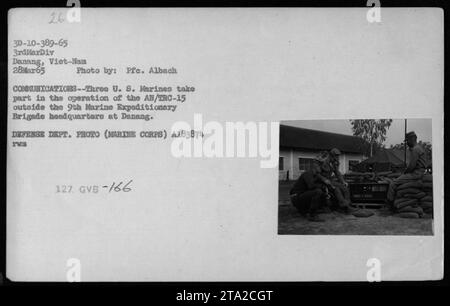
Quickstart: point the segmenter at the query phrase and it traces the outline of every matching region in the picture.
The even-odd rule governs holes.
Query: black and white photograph
[[[289,235],[433,235],[433,183],[431,119],[360,119],[352,120],[285,121],[280,123],[279,192],[279,214],[278,233]]]

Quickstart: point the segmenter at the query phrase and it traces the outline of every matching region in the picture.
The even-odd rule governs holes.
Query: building
[[[386,171],[401,172],[405,169],[404,152],[397,152],[392,149],[383,149],[378,150],[373,156],[363,161],[355,167],[357,171],[364,172],[382,172]]]
[[[341,173],[346,173],[355,165],[365,159],[363,152],[364,142],[361,138],[353,136],[289,126],[284,125],[280,125],[280,142],[279,165],[279,180],[295,180],[305,171],[311,168],[313,160],[320,152],[336,148],[341,151],[340,162],[340,169]]]

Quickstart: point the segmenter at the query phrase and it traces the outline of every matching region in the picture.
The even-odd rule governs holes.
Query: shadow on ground
[[[289,191],[293,183],[291,182],[280,182],[279,187],[278,234],[293,235],[433,235],[432,228],[433,224],[433,220],[429,218],[413,219],[409,219],[401,218],[383,213],[378,209],[370,209],[376,214],[367,218],[361,218],[336,212],[321,214],[319,215],[326,222],[311,222],[299,214],[295,208],[291,205],[289,197]]]

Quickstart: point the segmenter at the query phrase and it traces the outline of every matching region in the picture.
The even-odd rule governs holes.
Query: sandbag
[[[432,209],[433,205],[433,202],[420,202],[420,207],[425,208],[429,208],[431,207]]]
[[[353,216],[358,217],[365,217],[363,218],[369,217],[375,214],[374,213],[374,212],[368,210],[362,209],[357,211],[356,211],[352,213]]]
[[[386,176],[393,173],[392,171],[385,171],[381,172],[377,172],[376,175],[380,177],[382,176]]]
[[[405,194],[414,194],[423,192],[422,190],[415,188],[405,188],[407,189],[398,190],[396,194],[397,197],[404,197]]]
[[[385,179],[377,181],[377,183],[382,184],[390,184],[391,182],[391,181],[387,179]]]
[[[422,185],[422,189],[427,190],[432,190],[433,186],[433,183],[431,182],[423,182]]]
[[[392,178],[396,178],[402,175],[402,173],[391,173],[393,174],[388,174],[387,177]]]
[[[419,216],[417,213],[413,212],[402,212],[395,215],[396,216],[403,218],[412,218],[416,219],[420,217]]]
[[[394,205],[397,209],[400,208],[408,206],[413,206],[418,205],[418,200],[416,199],[408,199],[405,201],[394,201]]]
[[[398,208],[398,212],[402,213],[407,212],[412,212],[416,213],[420,216],[422,216],[424,213],[423,209],[421,207],[417,207],[405,206],[407,207],[403,207],[399,209]]]
[[[430,174],[425,174],[424,176],[423,174],[422,181],[425,182],[432,182],[432,175]]]
[[[394,180],[388,177],[384,177],[383,180],[384,180],[389,184],[391,184],[393,181]]]
[[[423,197],[420,199],[420,202],[433,202],[433,197],[431,195],[427,195]]]
[[[424,213],[429,214],[433,214],[433,208],[425,208],[423,209]]]
[[[420,199],[425,197],[426,195],[426,193],[424,192],[419,192],[421,193],[417,193],[413,194],[411,193],[405,194],[404,193],[403,198],[409,198]]]
[[[407,182],[402,184],[397,187],[397,190],[403,190],[401,189],[411,188],[415,189],[416,188],[420,190],[422,190],[423,186],[423,183],[420,181],[410,181],[412,182]]]
[[[402,198],[398,197],[400,198],[396,198],[394,201],[394,204],[401,204],[399,203],[410,201],[411,199],[400,197]]]

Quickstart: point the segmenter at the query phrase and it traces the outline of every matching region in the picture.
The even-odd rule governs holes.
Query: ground
[[[320,217],[326,222],[311,222],[304,217],[300,215],[290,202],[289,191],[294,182],[285,182],[281,181],[279,185],[279,194],[278,233],[292,235],[432,235],[433,220],[431,218],[411,219],[400,218],[383,212],[379,209],[368,209],[376,213],[372,216],[367,218],[359,218],[352,215],[346,215],[341,213],[335,212],[320,214]]]

